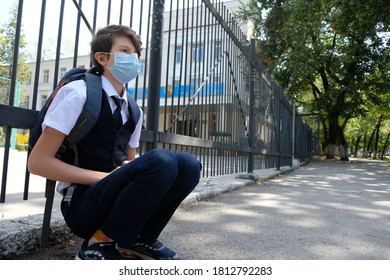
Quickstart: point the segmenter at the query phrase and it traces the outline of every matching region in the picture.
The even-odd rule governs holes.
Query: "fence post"
[[[295,154],[295,142],[296,134],[295,136],[296,131],[295,126],[296,117],[295,104],[295,99],[292,99],[292,166],[294,166]]]
[[[165,0],[154,0],[153,5],[152,26],[150,52],[150,61],[151,67],[149,67],[149,78],[148,87],[149,91],[147,101],[147,114],[146,129],[153,131],[152,143],[147,143],[146,147],[146,151],[157,148],[159,124],[160,91],[161,83],[162,54],[163,36],[163,26],[164,8]]]
[[[277,152],[278,154],[277,159],[277,163],[276,170],[280,170],[281,164],[281,151],[282,153],[281,146],[282,142],[281,135],[282,137],[281,124],[281,99],[279,95],[279,93],[277,99],[276,97],[277,105],[277,128],[275,132],[277,133],[276,142],[277,140]]]
[[[316,151],[317,155],[321,155],[321,149],[320,134],[321,120],[321,116],[319,113],[317,116],[317,141],[316,146],[317,144]]]
[[[250,44],[250,58],[251,56],[250,65],[251,69],[250,74],[250,86],[249,90],[250,95],[249,104],[249,140],[251,151],[249,154],[248,161],[248,173],[253,173],[254,167],[254,150],[255,146],[254,127],[255,123],[254,116],[254,92],[255,72],[255,68],[253,62],[255,61],[256,57],[256,46],[255,39],[251,39]]]
[[[10,90],[9,101],[9,105],[12,106],[14,105],[14,99],[16,86],[18,57],[19,51],[20,42],[21,24],[21,20],[23,8],[23,0],[19,0],[16,26],[14,47],[13,50],[13,61],[11,67],[12,67],[11,78]],[[1,187],[0,196],[0,203],[5,203],[5,196],[7,179],[9,151],[10,147],[12,126],[6,126],[5,148],[4,153],[4,158]]]

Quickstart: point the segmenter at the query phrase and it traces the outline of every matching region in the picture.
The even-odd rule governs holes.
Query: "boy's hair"
[[[91,59],[96,72],[103,73],[103,68],[97,61],[94,56],[96,52],[110,52],[114,41],[115,37],[122,36],[129,38],[132,42],[135,47],[138,57],[141,57],[142,42],[139,35],[137,35],[135,31],[128,26],[122,25],[109,25],[105,27],[100,29],[99,29],[92,39],[91,46]]]

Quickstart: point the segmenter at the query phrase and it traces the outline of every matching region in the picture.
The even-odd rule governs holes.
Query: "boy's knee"
[[[145,162],[147,164],[151,167],[154,168],[167,170],[165,171],[169,172],[175,172],[177,169],[178,164],[175,155],[171,152],[167,150],[161,149],[156,149],[147,153],[147,158]]]
[[[192,177],[192,178],[196,177],[200,177],[200,172],[202,167],[198,159],[188,153],[174,153],[168,150],[162,149],[156,149],[148,152],[149,158],[147,162],[154,166],[158,166],[163,169],[167,170],[167,171],[171,176],[175,176],[175,172],[183,173],[183,172]]]
[[[187,172],[193,172],[194,175],[197,176],[196,175],[200,176],[200,172],[202,168],[202,166],[198,159],[197,159],[193,156],[191,154],[185,153],[178,153],[177,156],[179,164],[179,166],[184,168]]]

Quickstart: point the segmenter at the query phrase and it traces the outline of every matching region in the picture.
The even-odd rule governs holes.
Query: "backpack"
[[[101,76],[86,71],[88,70],[81,68],[73,68],[65,74],[58,84],[56,88],[47,100],[45,104],[39,113],[33,126],[30,130],[28,143],[29,151],[31,151],[42,133],[42,124],[48,109],[53,99],[60,88],[64,85],[76,80],[83,79],[86,83],[86,93],[87,97],[81,113],[74,127],[69,134],[65,138],[63,143],[57,154],[58,157],[68,148],[72,149],[75,155],[75,165],[78,166],[78,162],[76,144],[86,136],[94,126],[100,114],[102,98],[100,98],[102,91],[102,87]],[[131,121],[130,125],[131,133],[132,135],[140,117],[140,111],[138,105],[134,99],[128,93],[128,99],[130,117],[129,121]]]

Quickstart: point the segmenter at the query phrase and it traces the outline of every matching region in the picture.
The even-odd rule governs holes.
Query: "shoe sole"
[[[147,255],[142,254],[138,252],[128,249],[126,249],[122,248],[117,246],[119,245],[116,245],[116,248],[121,255],[123,253],[136,255],[138,257],[142,260],[156,260],[151,257]],[[126,257],[125,255],[124,257]]]
[[[126,249],[116,246],[116,248],[120,254],[121,253],[123,252],[126,253],[133,254],[140,258],[142,260],[157,260],[147,255],[145,255],[140,253],[136,251],[134,251],[130,249]],[[180,260],[180,258],[175,259],[173,258],[171,259],[159,259],[162,260]],[[177,254],[176,255],[177,257]]]

